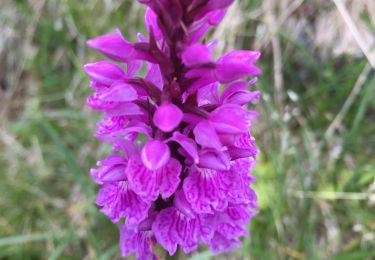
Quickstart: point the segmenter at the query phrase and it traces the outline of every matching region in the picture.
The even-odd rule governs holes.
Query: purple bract
[[[259,113],[246,109],[246,104],[259,100],[260,92],[246,89],[257,81],[255,77],[261,72],[254,64],[261,54],[257,51],[239,50],[229,52],[215,60],[212,53],[216,42],[207,42],[202,38],[206,31],[220,22],[233,0],[138,0],[147,6],[145,21],[148,36],[138,34],[138,43],[128,42],[119,31],[89,40],[88,44],[114,61],[102,61],[86,64],[84,69],[91,80],[90,87],[96,91],[87,99],[87,106],[103,112],[103,120],[97,124],[96,138],[113,144],[113,154],[98,163],[98,168],[90,170],[92,177],[101,187],[96,202],[112,222],[124,221],[120,229],[120,245],[123,257],[135,253],[138,259],[156,258],[154,247],[158,243],[173,256],[179,246],[186,254],[197,249],[200,243],[206,243],[214,253],[226,252],[241,245],[239,237],[248,235],[246,224],[256,212],[257,198],[249,183],[256,179],[251,175],[258,150],[249,131]]]

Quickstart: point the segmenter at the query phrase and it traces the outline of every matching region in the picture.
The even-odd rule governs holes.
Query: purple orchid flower
[[[138,35],[138,42],[133,43],[126,40],[118,29],[112,34],[100,36],[87,42],[89,46],[99,51],[113,61],[102,61],[85,64],[84,69],[91,80],[90,87],[96,91],[87,99],[87,106],[103,112],[103,120],[97,124],[96,138],[113,144],[113,154],[98,163],[98,168],[90,170],[93,180],[101,186],[96,202],[101,207],[101,211],[114,223],[125,220],[120,229],[120,246],[123,257],[135,253],[138,259],[157,259],[153,246],[159,244],[172,256],[179,246],[186,254],[196,250],[200,244],[207,244],[215,254],[228,251],[240,246],[240,237],[248,235],[246,224],[256,214],[257,196],[249,184],[256,180],[251,174],[256,162],[258,150],[249,131],[258,114],[245,106],[259,100],[260,92],[246,89],[256,82],[256,76],[262,71],[253,64],[261,56],[258,51],[238,50],[229,52],[215,60],[212,53],[216,42],[207,43],[202,37],[209,28],[219,24],[233,0],[138,0],[146,5],[145,22],[148,36]],[[141,72],[144,65],[146,73],[142,78]]]

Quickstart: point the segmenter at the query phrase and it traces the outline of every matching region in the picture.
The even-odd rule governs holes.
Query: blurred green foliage
[[[82,72],[82,63],[104,58],[85,47],[85,40],[119,27],[129,39],[135,40],[136,32],[143,31],[142,6],[130,1],[102,1],[50,0],[46,1],[15,1],[12,5],[16,10],[18,19],[25,21],[34,31],[29,40],[36,53],[25,60],[21,82],[26,88],[16,93],[9,105],[13,109],[1,119],[0,162],[0,259],[110,259],[119,258],[117,229],[95,206],[96,187],[89,177],[89,169],[109,152],[109,147],[98,142],[92,136],[99,115],[84,107],[85,98],[89,95],[88,80]],[[375,259],[374,181],[375,175],[375,117],[375,72],[370,70],[365,79],[362,88],[337,129],[327,136],[327,129],[338,114],[367,64],[367,59],[360,57],[347,56],[319,58],[315,50],[302,41],[298,41],[282,28],[275,33],[280,41],[284,83],[284,88],[278,93],[274,87],[274,54],[268,46],[262,49],[263,55],[259,64],[264,71],[256,86],[263,94],[263,100],[254,107],[262,113],[253,131],[261,151],[254,175],[258,178],[254,186],[259,196],[260,205],[259,213],[248,226],[252,236],[244,239],[244,247],[218,258],[227,259]],[[244,40],[236,47],[250,49],[255,38],[255,30],[259,20],[244,17],[245,30],[238,33]],[[192,259],[209,259],[213,257],[203,246],[198,252],[186,257]],[[243,1],[244,14],[261,7],[261,1]],[[284,97],[282,105],[274,101],[277,95]],[[299,98],[290,99],[290,92]],[[37,3],[42,8],[35,10]]]

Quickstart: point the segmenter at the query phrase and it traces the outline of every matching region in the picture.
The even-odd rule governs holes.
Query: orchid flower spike
[[[121,222],[120,233],[120,246],[123,257],[136,253],[137,259],[156,259],[155,244],[159,244],[172,256],[178,247],[187,254],[197,249],[199,244],[205,244],[216,254],[229,251],[241,245],[240,238],[248,235],[246,224],[256,214],[257,196],[249,184],[256,179],[251,175],[259,151],[249,130],[259,114],[246,106],[259,100],[260,92],[247,89],[256,82],[256,78],[262,71],[254,64],[259,58],[261,52],[246,50],[233,50],[216,59],[212,52],[216,42],[208,42],[202,37],[212,27],[220,23],[233,0],[138,0],[147,6],[145,20],[147,35],[138,34],[138,42],[131,42],[125,39],[119,30],[90,40],[86,43],[110,59],[86,64],[84,69],[91,81],[90,86],[95,92],[87,98],[87,105],[103,113],[103,119],[97,124],[96,137],[113,145],[112,154],[97,163],[98,167],[91,170],[92,179],[101,186],[96,202],[106,216],[114,223]]]

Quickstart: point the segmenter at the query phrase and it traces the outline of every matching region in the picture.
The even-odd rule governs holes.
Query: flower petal
[[[213,148],[220,151],[224,148],[220,141],[220,140],[213,126],[209,121],[205,120],[198,123],[198,125],[193,130],[196,142],[204,147],[211,148]]]
[[[96,183],[101,184],[108,182],[118,181],[122,181],[126,180],[126,173],[125,173],[127,161],[124,157],[123,157],[119,155],[116,154],[109,156],[105,159],[97,163],[100,168],[96,169],[91,169],[90,173]]]
[[[255,102],[259,100],[260,98],[260,92],[258,91],[253,91],[253,92],[245,90],[239,90],[227,98],[224,102],[225,103],[237,104],[242,106],[251,102]]]
[[[147,66],[147,72],[145,78],[145,80],[152,83],[160,90],[164,89],[163,88],[163,79],[161,74],[159,65],[151,63],[148,63]]]
[[[240,246],[239,236],[248,236],[248,232],[245,226],[252,217],[257,214],[257,212],[249,209],[246,205],[232,205],[228,207],[228,208],[221,212],[216,213],[215,223],[215,227],[216,231],[214,236],[209,244],[211,249],[215,254],[231,250],[236,247]]]
[[[158,107],[154,115],[153,120],[154,124],[161,130],[165,132],[169,132],[171,131],[179,125],[182,120],[183,116],[183,114],[181,110],[175,105],[170,103],[166,104],[164,104]]]
[[[156,40],[158,41],[162,39],[163,39],[163,35],[157,22],[157,17],[156,15],[150,7],[147,7],[145,14],[145,22],[147,31],[150,35],[152,29],[152,31]]]
[[[138,60],[136,60],[134,61],[128,62],[126,66],[126,76],[128,77],[132,77],[136,74],[141,70],[143,64],[142,61]]]
[[[132,189],[140,196],[147,201],[152,201],[156,200],[160,193],[162,193],[162,198],[166,198],[170,197],[177,188],[180,181],[179,177],[181,170],[181,166],[178,161],[172,158],[168,162],[168,163],[161,168],[157,170],[152,171],[145,167],[140,157],[138,156],[133,156],[128,160],[127,171],[127,176]]]
[[[209,0],[203,7],[199,13],[197,15],[196,19],[198,19],[205,16],[208,13],[219,9],[224,9],[234,2],[234,0],[219,0],[221,1],[215,0]]]
[[[198,163],[199,162],[199,158],[197,150],[197,146],[194,140],[178,132],[174,132],[173,136],[168,140],[173,141],[174,141],[181,145],[181,146],[193,159],[195,163]]]
[[[131,61],[134,55],[135,50],[132,44],[126,41],[119,30],[116,30],[116,33],[103,35],[87,41],[87,45],[88,45],[92,48],[96,49],[113,60],[121,62],[126,62]]]
[[[122,256],[125,257],[129,256],[133,253],[135,253],[138,259],[158,259],[153,251],[153,247],[156,242],[151,230],[144,231],[140,231],[135,229],[130,228],[124,223],[120,228],[120,247]]]
[[[214,110],[210,115],[210,120],[213,124],[217,132],[222,133],[235,134],[239,134],[248,133],[251,122],[254,117],[250,111],[238,105],[232,104],[226,104]]]
[[[256,161],[252,160],[248,158],[242,158],[234,161],[229,171],[225,171],[226,178],[223,179],[221,185],[222,190],[225,191],[227,200],[233,203],[240,204],[247,204],[254,208],[258,207],[257,202],[257,197],[255,192],[250,186],[250,182],[254,180],[254,177],[250,175],[251,171],[254,166]]]
[[[222,56],[216,63],[216,75],[218,80],[223,83],[227,83],[245,77],[252,75],[257,75],[261,73],[261,70],[252,64],[260,57],[260,52],[255,51],[235,50],[237,51],[232,51]]]
[[[176,252],[178,244],[186,254],[197,249],[199,240],[205,241],[210,240],[213,236],[213,232],[212,219],[205,216],[197,216],[193,218],[188,217],[174,207],[170,207],[160,211],[153,224],[152,229],[158,242],[165,249],[172,255]]]
[[[244,90],[249,84],[249,82],[238,81],[228,85],[229,86],[225,87],[221,95],[220,100],[222,102],[234,93],[240,90]]]
[[[198,91],[198,106],[201,106],[209,104],[217,104],[219,101],[219,88],[220,84],[217,82],[216,82],[203,87],[201,87]]]
[[[116,81],[118,82],[113,83],[110,88],[104,91],[100,94],[99,99],[103,100],[104,101],[127,102],[133,101],[137,99],[137,93],[135,89],[130,85],[126,83],[120,81]]]
[[[212,169],[217,170],[228,170],[230,167],[229,161],[230,161],[229,155],[226,153],[211,149],[203,149],[199,151],[199,165],[200,167]]]
[[[102,109],[105,110],[105,115],[108,116],[117,116],[136,115],[142,115],[144,114],[140,107],[137,105],[131,102],[122,102],[124,103],[120,103],[113,107],[111,107],[108,109]]]
[[[121,218],[126,217],[126,223],[129,225],[133,225],[137,224],[141,221],[146,218],[148,211],[150,207],[150,204],[145,202],[136,194],[130,189],[127,181],[123,181],[119,182],[105,183],[100,190],[97,197],[96,203],[103,208],[100,210],[111,219],[111,221],[115,223],[118,222]]]
[[[188,177],[184,180],[183,189],[187,200],[190,204],[193,210],[198,213],[213,213],[213,210],[222,210],[226,208],[227,204],[225,197],[225,193],[222,192],[221,187],[223,180],[221,180],[225,177],[221,172],[207,169],[193,169],[190,173]]]
[[[107,61],[98,61],[100,62],[89,63],[84,65],[84,69],[87,75],[93,80],[102,84],[109,86],[115,82],[121,80],[125,79],[125,73],[124,73],[122,68],[118,65]]]
[[[191,67],[200,65],[211,62],[212,58],[212,56],[211,52],[204,44],[200,43],[196,43],[196,44],[191,45],[187,48],[186,48],[182,54],[182,60],[183,62],[186,66]]]
[[[210,248],[212,252],[216,255],[220,253],[227,252],[228,252],[236,248],[237,248],[241,247],[241,243],[239,239],[235,238],[228,239],[226,236],[221,234],[217,232],[215,232],[215,234],[210,243]]]
[[[169,161],[170,155],[170,150],[168,146],[164,143],[158,140],[151,140],[146,143],[141,152],[142,160],[145,166],[150,170],[156,170],[162,167]]]

